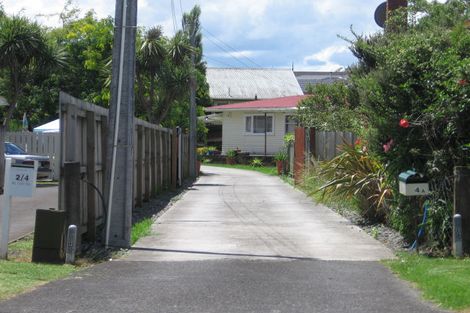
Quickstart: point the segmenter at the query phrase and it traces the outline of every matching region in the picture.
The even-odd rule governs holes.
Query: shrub
[[[228,150],[226,154],[227,157],[231,158],[235,158],[237,155],[237,151],[235,150]]]
[[[357,147],[348,145],[341,146],[343,153],[333,159],[322,164],[319,174],[328,181],[317,190],[322,192],[322,196],[325,197],[332,195],[350,198],[356,197],[360,203],[360,214],[365,217],[373,220],[384,221],[387,216],[388,206],[387,201],[393,196],[393,191],[387,178],[386,171],[387,168],[376,158],[370,155],[367,150],[363,150]]]
[[[286,150],[283,149],[281,150],[274,155],[274,160],[277,161],[286,161],[288,159],[288,155]]]
[[[250,163],[252,167],[262,167],[263,165],[263,161],[259,158],[256,158],[252,159]]]

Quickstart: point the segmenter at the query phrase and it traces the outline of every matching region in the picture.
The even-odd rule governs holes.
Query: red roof
[[[214,106],[206,108],[206,111],[238,110],[249,109],[274,109],[291,108],[295,108],[301,100],[306,98],[308,96],[303,95],[299,96],[292,96],[270,99],[257,100],[253,101],[238,103],[222,105]]]

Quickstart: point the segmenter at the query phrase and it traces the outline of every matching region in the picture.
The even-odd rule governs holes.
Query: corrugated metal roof
[[[244,110],[257,109],[295,109],[300,101],[309,96],[305,96],[293,96],[271,99],[266,99],[254,101],[245,102],[241,103],[230,104],[214,106],[206,108],[205,111],[210,112],[219,112],[227,110]]]
[[[343,72],[325,72],[303,71],[294,71],[296,78],[304,93],[306,93],[308,85],[315,85],[320,83],[325,84],[333,83],[333,82],[341,80],[346,80],[348,77],[347,73]]]
[[[292,70],[284,69],[259,69],[237,68],[207,68],[206,76],[210,91],[210,97],[213,99],[229,99],[238,100],[259,99],[266,99],[275,98],[298,95],[303,95],[302,90]]]

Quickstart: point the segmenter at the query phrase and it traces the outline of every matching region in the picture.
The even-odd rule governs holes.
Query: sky
[[[204,58],[209,67],[291,68],[293,65],[295,70],[331,71],[342,70],[357,61],[348,49],[349,43],[337,36],[352,38],[351,27],[357,34],[371,34],[382,30],[374,22],[374,11],[383,0],[200,0],[138,0],[138,25],[145,27],[161,25],[166,35],[171,36],[176,29],[180,29],[182,12],[188,12],[196,4],[201,5],[201,20],[203,39]],[[65,0],[0,0],[8,14],[21,14],[49,27],[60,26],[58,15],[63,9]],[[73,0],[73,5],[81,10],[82,15],[89,10],[94,10],[98,17],[114,16],[115,0]]]

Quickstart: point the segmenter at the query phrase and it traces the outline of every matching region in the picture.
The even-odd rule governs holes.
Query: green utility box
[[[64,245],[65,241],[66,219],[65,212],[63,211],[48,210],[38,209],[36,212],[36,218],[34,236],[32,259],[33,262],[54,263],[63,263],[65,258]]]

